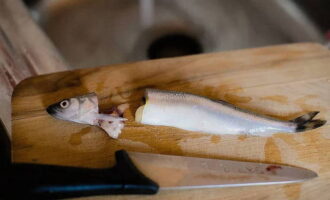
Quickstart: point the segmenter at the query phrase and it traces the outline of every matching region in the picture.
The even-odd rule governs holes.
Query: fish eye
[[[69,101],[68,100],[64,100],[60,102],[60,104],[61,108],[67,108],[69,105]]]

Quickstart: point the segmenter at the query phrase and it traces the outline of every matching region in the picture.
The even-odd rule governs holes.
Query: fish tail
[[[290,121],[296,124],[296,132],[302,132],[307,130],[311,130],[322,126],[326,123],[326,120],[322,120],[316,119],[318,120],[313,120],[313,118],[320,112],[318,111],[313,111],[301,116],[296,118]]]

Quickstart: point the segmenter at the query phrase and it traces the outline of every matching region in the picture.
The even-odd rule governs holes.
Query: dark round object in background
[[[174,57],[195,54],[202,53],[203,51],[202,47],[198,40],[197,39],[187,35],[183,34],[170,34],[163,36],[153,41],[150,45],[147,51],[147,54],[148,58],[153,59],[170,57]]]
[[[35,6],[42,0],[23,0],[23,2],[24,2],[26,6],[31,7]]]

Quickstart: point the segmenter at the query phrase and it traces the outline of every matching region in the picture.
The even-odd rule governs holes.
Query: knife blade
[[[166,155],[134,152],[127,152],[135,165],[141,172],[152,180],[158,183],[161,190],[182,189],[205,188],[219,188],[228,187],[249,186],[258,185],[281,184],[300,182],[317,177],[316,173],[310,170],[301,168],[275,164],[269,164],[254,162],[246,162],[226,160],[213,159],[190,157]]]
[[[157,193],[159,189],[181,189],[200,188],[241,186],[274,184],[298,182],[317,177],[317,174],[311,170],[281,165],[275,165],[258,163],[188,157],[129,152],[122,150],[115,153],[116,159],[116,165],[110,168],[100,169],[58,166],[50,165],[14,163],[9,167],[0,170],[0,197],[6,199],[58,199],[74,197],[82,197],[96,195],[127,194],[153,194]]]

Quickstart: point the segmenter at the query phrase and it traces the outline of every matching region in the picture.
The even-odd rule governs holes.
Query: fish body
[[[293,133],[316,128],[323,125],[326,122],[322,120],[312,120],[313,118],[318,112],[311,112],[307,114],[290,121],[280,120],[257,114],[238,108],[224,101],[213,100],[208,98],[187,93],[179,92],[164,91],[152,89],[147,89],[145,94],[146,104],[138,109],[136,113],[136,121],[150,125],[157,125],[170,126],[192,131],[203,132],[213,134],[247,134],[265,136],[280,132]]]
[[[47,112],[54,117],[60,119],[73,122],[98,126],[106,131],[110,137],[114,138],[118,138],[124,125],[125,118],[120,117],[123,113],[126,108],[127,108],[127,104],[123,104],[117,107],[113,113],[109,114],[105,114],[99,113],[98,101],[96,93],[90,93],[85,95],[73,97],[68,99],[65,99],[57,103],[51,105],[47,107]]]

